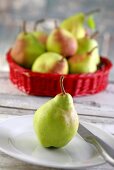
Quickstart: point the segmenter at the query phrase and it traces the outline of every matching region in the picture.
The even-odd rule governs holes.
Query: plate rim
[[[57,168],[66,169],[77,169],[82,168],[80,169],[88,168],[96,166],[98,166],[102,165],[106,163],[106,161],[102,159],[99,159],[99,162],[96,162],[92,163],[85,165],[87,164],[82,164],[82,166],[70,165],[64,166],[63,164],[62,166],[58,164],[59,165],[54,165],[53,163],[53,165],[45,163],[42,163],[38,161],[38,162],[31,160],[30,159],[26,154],[26,157],[24,157],[24,154],[21,154],[23,156],[19,156],[21,155],[19,154],[15,154],[12,149],[12,151],[7,151],[7,149],[4,149],[0,144],[0,151],[10,156],[11,157],[21,161],[24,162],[28,163],[32,165],[45,167],[50,168],[48,167],[52,168],[56,168],[59,169]],[[12,120],[10,121],[17,119],[17,117],[21,119],[24,117],[25,118],[32,118],[33,116],[31,113],[30,115],[14,116],[10,117],[6,119],[1,122],[0,123],[0,129],[2,125],[6,123],[6,122]],[[93,126],[98,129],[98,127],[96,127],[91,123],[90,123],[83,121],[85,123],[90,126]],[[101,130],[104,132],[102,129]],[[100,157],[100,154],[99,155]]]

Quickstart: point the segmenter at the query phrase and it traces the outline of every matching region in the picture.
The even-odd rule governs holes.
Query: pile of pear
[[[95,23],[91,15],[87,15],[83,13],[77,13],[77,14],[69,17],[63,20],[60,24],[56,24],[55,28],[54,28],[49,32],[47,32],[43,30],[39,30],[38,27],[34,27],[33,31],[27,33],[27,29],[24,21],[23,31],[18,35],[14,44],[11,49],[11,55],[14,61],[19,65],[25,68],[30,69],[34,72],[43,73],[67,74],[84,73],[93,73],[97,70],[99,62],[100,64],[99,46],[97,41],[93,35],[94,35],[95,29]]]

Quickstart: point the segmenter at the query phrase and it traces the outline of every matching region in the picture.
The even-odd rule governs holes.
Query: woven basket
[[[62,75],[56,74],[52,74],[44,73],[46,74],[40,73],[36,73],[22,67],[16,64],[13,60],[10,54],[10,50],[7,54],[7,60],[9,64],[10,72],[10,78],[11,80],[19,89],[28,94],[40,96],[54,96],[59,93],[60,93],[60,76]],[[81,96],[85,95],[94,94],[106,89],[108,82],[109,72],[112,66],[112,64],[110,60],[106,58],[102,57],[101,58],[102,67],[99,68],[95,73],[83,74],[71,74],[65,75],[64,84],[65,91],[69,93],[73,96]]]

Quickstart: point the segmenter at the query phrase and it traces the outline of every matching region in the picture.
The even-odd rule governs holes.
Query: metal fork
[[[93,144],[97,149],[100,154],[104,159],[107,162],[111,165],[114,166],[114,143],[112,147],[111,143],[110,145],[109,142],[105,141],[100,137],[97,134],[97,133],[91,131],[91,129],[88,129],[86,125],[86,124],[81,122],[79,125],[79,127],[78,132],[81,137],[87,142]],[[112,140],[114,141],[114,139],[112,136]]]

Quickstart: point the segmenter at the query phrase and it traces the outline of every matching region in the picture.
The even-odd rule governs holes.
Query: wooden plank
[[[4,75],[0,74],[0,93],[5,94],[10,94],[14,95],[12,94],[19,95],[26,95],[26,94],[22,92],[13,84],[12,83],[7,76],[7,74],[2,74]]]
[[[0,104],[1,106],[5,106],[21,108],[26,108],[30,109],[37,108],[42,104],[46,102],[46,101],[51,98],[44,97],[41,97],[29,96],[17,89],[10,81],[7,77],[8,77],[8,74],[6,73],[0,73]],[[74,101],[76,106],[77,104],[77,109],[79,113],[83,114],[87,114],[96,115],[96,109],[98,113],[97,115],[111,116],[114,117],[114,113],[113,115],[114,110],[114,106],[113,102],[114,98],[114,85],[112,82],[105,91],[95,95],[92,95],[84,97],[74,97]]]
[[[1,71],[0,74],[0,79],[4,78],[4,79],[9,77],[9,72],[7,72]]]
[[[105,91],[95,95],[92,95],[84,97],[74,97],[74,101],[76,110],[77,110],[80,115],[93,116],[109,118],[114,118],[114,103],[113,105],[114,97],[114,85],[112,82]],[[12,84],[8,78],[8,74],[6,73],[0,73],[0,106],[5,107],[13,108],[18,109],[23,109],[34,110],[38,108],[43,104],[51,98],[45,97],[39,97],[27,95],[24,93],[20,91]]]
[[[3,117],[16,116],[30,115],[35,114],[33,113],[37,110],[35,109],[30,109],[32,110],[25,109],[21,109],[6,107],[0,107],[0,120],[2,116]],[[103,123],[110,124],[114,124],[114,118],[107,117],[93,116],[95,115],[90,116],[92,115],[85,115],[78,113],[80,120],[81,120],[93,123],[100,123],[105,124]]]
[[[105,96],[104,94],[101,98],[100,93],[98,98],[97,95],[87,97],[75,98],[74,97],[74,101],[75,107],[78,112],[79,113],[83,115],[88,115],[106,117],[114,117],[114,109],[113,100],[113,96],[112,94],[112,99],[110,98],[111,99],[110,102],[105,99],[104,99],[104,104],[102,100],[103,100],[103,96],[105,98]],[[31,96],[23,95],[25,96],[14,95],[4,94],[0,94],[0,106],[5,107],[11,107],[19,109],[34,109],[32,110],[39,108],[39,107],[50,99],[52,98],[46,97],[41,97]],[[100,98],[101,100],[98,99]],[[111,95],[110,96],[111,98]]]
[[[114,134],[114,118],[108,118],[96,116],[91,116],[78,114],[79,116],[79,120],[81,121],[85,121],[90,123],[94,123],[95,125],[109,133]],[[0,121],[2,121],[6,119],[7,118],[13,117],[16,116],[31,115],[33,115],[35,111],[36,110],[20,109],[5,107],[0,107]]]

